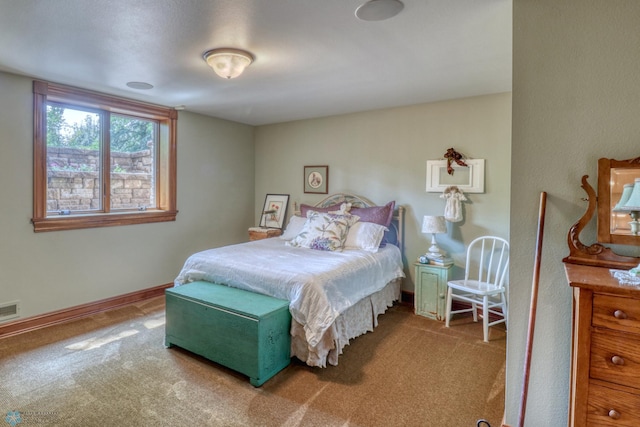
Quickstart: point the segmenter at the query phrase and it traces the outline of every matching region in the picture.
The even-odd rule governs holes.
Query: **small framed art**
[[[277,228],[282,229],[288,205],[289,195],[287,194],[267,194],[265,200],[261,215],[260,223],[259,226],[266,228]]]
[[[304,166],[304,193],[328,194],[328,180],[329,178],[328,174],[329,166]]]
[[[451,165],[453,169],[453,174],[448,174],[447,169],[447,160],[430,160],[426,162],[427,166],[426,177],[426,192],[441,192],[450,186],[455,186],[467,193],[484,193],[485,159],[465,159],[464,161],[468,166],[460,166],[455,163]]]

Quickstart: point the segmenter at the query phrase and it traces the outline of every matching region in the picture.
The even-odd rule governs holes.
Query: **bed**
[[[290,220],[282,236],[211,249],[196,253],[189,257],[174,282],[175,286],[197,281],[208,281],[267,295],[289,301],[289,308],[292,317],[291,334],[291,354],[311,366],[324,367],[338,364],[338,357],[350,340],[377,327],[377,318],[399,299],[402,281],[404,277],[402,246],[404,208],[392,202],[379,206],[362,197],[339,192],[312,206],[305,205],[295,206],[295,214]],[[319,244],[317,239],[309,246],[308,241],[310,225],[314,220],[327,220],[357,221],[348,224],[343,249],[327,250],[332,243],[323,241]],[[384,229],[383,237],[372,240],[371,232],[379,233]]]

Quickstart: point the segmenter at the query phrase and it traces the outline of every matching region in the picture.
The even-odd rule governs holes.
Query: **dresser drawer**
[[[640,395],[618,390],[613,387],[604,386],[592,383],[589,386],[589,393],[587,409],[587,426],[596,426],[637,427],[640,416]]]
[[[640,299],[636,299],[596,293],[593,297],[593,315],[592,322],[593,326],[601,327],[628,332],[640,334]]]
[[[594,329],[592,333],[591,346],[590,377],[626,386],[640,389],[640,336],[632,334],[619,333],[611,331]]]

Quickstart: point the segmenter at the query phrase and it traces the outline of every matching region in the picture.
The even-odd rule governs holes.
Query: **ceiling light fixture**
[[[145,82],[141,82],[131,81],[132,82],[127,82],[126,85],[131,88],[141,90],[148,90],[153,88],[153,85],[150,84]]]
[[[376,21],[385,20],[393,17],[402,11],[404,4],[398,0],[370,0],[358,7],[355,12],[356,17],[365,21]]]
[[[246,51],[230,48],[220,48],[207,51],[203,54],[203,58],[212,69],[221,77],[228,79],[237,77],[243,73],[244,69],[252,63],[254,59],[253,55]]]

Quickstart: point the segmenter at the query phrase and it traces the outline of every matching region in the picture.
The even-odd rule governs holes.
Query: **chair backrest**
[[[494,236],[483,236],[475,239],[470,243],[467,252],[465,275],[465,280],[475,280],[501,287],[505,287],[505,281],[508,272],[509,256],[509,243],[505,239]]]

